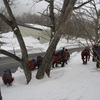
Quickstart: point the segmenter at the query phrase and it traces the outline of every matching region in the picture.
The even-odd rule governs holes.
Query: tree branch
[[[44,0],[49,3],[50,3],[50,0]]]
[[[19,62],[22,62],[22,59],[21,59],[15,55],[2,49],[2,51],[0,48],[0,53],[8,56],[12,58],[13,58]]]
[[[74,7],[74,10],[79,8],[92,1],[94,0],[89,0],[83,3],[77,7]]]
[[[11,24],[12,22],[7,19],[4,15],[0,13],[0,18],[10,26],[11,26]]]

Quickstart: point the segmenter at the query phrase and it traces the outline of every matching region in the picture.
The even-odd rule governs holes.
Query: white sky
[[[47,8],[48,4],[47,2],[43,1],[42,1],[38,3],[34,2],[38,0],[17,0],[13,3],[15,3],[15,5],[11,7],[14,14],[14,15],[18,15],[29,12],[31,13],[35,13],[42,12]],[[62,4],[62,0],[55,0],[55,2],[56,6],[60,6],[60,8]],[[4,1],[0,0],[0,9],[3,5],[4,6],[3,2]]]
[[[44,8],[45,10],[48,4],[47,2],[43,1],[42,1],[39,3],[34,3],[33,0],[16,0],[15,4],[17,5],[11,7],[14,14],[15,15],[19,15],[20,17],[20,14],[27,13],[27,12],[32,13],[43,12],[44,10]],[[0,0],[0,9],[3,5],[4,7],[2,0]]]
[[[48,4],[49,3],[44,2],[46,1],[39,2],[41,3],[35,4],[33,1],[35,0],[16,0],[15,3],[17,5],[13,6],[12,5],[12,10],[15,15],[19,15],[25,12],[26,14],[26,12],[35,13],[44,11],[45,8],[46,10],[46,8]],[[5,5],[3,3],[2,1],[3,0],[0,0],[0,8]]]
[[[16,0],[15,3],[16,5],[12,7],[12,12],[13,10],[14,15],[19,15],[20,17],[20,13],[21,14],[29,12],[32,13],[43,12],[47,7],[48,3],[44,1],[42,1],[39,3],[36,4],[33,2],[38,0]],[[55,5],[59,6],[61,8],[63,1],[64,0],[55,0]],[[0,9],[3,5],[3,0],[0,0]],[[97,3],[99,1],[100,3],[100,0],[95,0]],[[100,8],[99,5],[100,5],[99,3],[98,8]],[[83,0],[85,2],[86,1],[88,0]],[[78,1],[82,1],[82,0],[78,0]]]
[[[20,13],[28,12],[33,13],[42,12],[45,10],[43,9],[47,9],[46,8],[48,4],[49,3],[47,3],[44,1],[41,2],[36,4],[32,1],[34,0],[25,0],[27,1],[24,0],[22,1],[20,1],[19,6],[18,4],[14,10],[13,8],[13,12],[16,14],[20,15]]]

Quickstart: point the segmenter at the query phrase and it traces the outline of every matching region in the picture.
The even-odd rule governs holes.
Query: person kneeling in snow
[[[10,69],[6,69],[8,70],[5,70],[2,76],[2,79],[5,85],[7,85],[8,83],[9,86],[12,85],[13,80],[14,82],[14,77],[12,77],[12,74]]]
[[[52,68],[58,67],[59,57],[59,56],[55,54],[54,57],[52,64]]]
[[[87,60],[88,62],[90,58],[90,53],[88,49],[89,48],[85,48],[81,53],[81,59],[82,57],[83,64],[87,64]]]
[[[29,60],[28,64],[29,62],[29,68],[30,70],[34,70],[36,66],[36,60],[34,59],[30,59],[32,60]]]
[[[69,49],[65,49],[66,61],[66,65],[67,63],[67,62],[70,58],[70,54],[68,50]]]
[[[37,65],[36,63],[37,68],[39,68],[43,60],[43,57],[41,56],[37,56]]]

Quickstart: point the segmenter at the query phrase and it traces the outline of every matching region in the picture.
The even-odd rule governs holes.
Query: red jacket
[[[29,60],[29,67],[32,71],[34,69],[35,65],[33,61],[31,60]]]
[[[81,57],[83,55],[87,55],[89,60],[90,58],[90,54],[89,50],[86,49],[81,52]]]
[[[58,56],[54,56],[54,62],[57,63],[58,63],[59,59],[59,57]]]

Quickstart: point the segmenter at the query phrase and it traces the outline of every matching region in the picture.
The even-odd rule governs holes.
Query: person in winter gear
[[[12,77],[12,74],[10,69],[6,69],[8,70],[5,70],[2,76],[2,79],[5,85],[8,85],[6,84],[11,85],[12,85],[13,80],[14,82],[14,77]]]
[[[57,67],[58,67],[59,57],[58,55],[55,55],[54,58],[52,65],[52,68]],[[54,67],[54,65],[55,65],[55,66]]]
[[[100,68],[100,45],[95,45],[94,47],[94,51],[96,55],[96,63],[97,61],[96,66],[98,68]]]
[[[65,50],[64,46],[60,51],[61,57],[63,56],[63,53]]]
[[[43,57],[39,56],[37,56],[37,63],[38,69],[40,67],[41,63],[42,63]]]
[[[67,62],[70,58],[70,54],[68,50],[69,49],[65,49],[66,59],[66,65],[67,63]]]
[[[36,66],[36,60],[35,59],[31,59],[30,61],[29,59],[29,66],[30,70],[34,70]]]
[[[92,52],[93,50],[93,55],[92,60],[93,62],[96,61],[97,57],[97,55],[95,51],[97,45],[93,45]]]
[[[83,64],[87,64],[87,60],[88,62],[90,58],[90,53],[88,49],[86,47],[81,53],[81,59],[82,57]]]
[[[61,67],[65,67],[64,66],[66,62],[66,50],[65,48],[61,54]]]
[[[52,68],[58,67],[58,64],[61,64],[61,50],[60,50],[58,51],[57,51],[53,53],[53,57]]]

